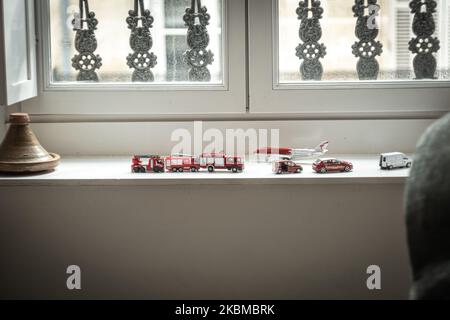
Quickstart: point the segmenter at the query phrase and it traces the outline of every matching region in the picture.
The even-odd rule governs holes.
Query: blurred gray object
[[[416,155],[410,177],[407,184],[406,197],[406,214],[409,246],[413,275],[413,286],[411,292],[411,299],[450,299],[450,113],[431,126],[419,141]]]

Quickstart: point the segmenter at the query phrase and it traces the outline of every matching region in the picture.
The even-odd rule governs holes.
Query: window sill
[[[271,172],[271,165],[263,163],[246,163],[245,172],[236,174],[225,172],[218,172],[211,174],[207,172],[194,173],[136,174],[131,173],[131,157],[73,157],[63,158],[60,165],[56,171],[42,175],[16,176],[0,175],[0,187],[19,186],[136,186],[181,185],[238,185],[243,184],[254,185],[259,184],[276,185],[341,184],[404,184],[409,174],[409,169],[402,169],[390,171],[381,171],[378,166],[378,155],[339,155],[338,158],[353,162],[355,168],[354,172],[322,175],[313,172],[310,165],[305,164],[303,174],[281,175],[276,175]]]

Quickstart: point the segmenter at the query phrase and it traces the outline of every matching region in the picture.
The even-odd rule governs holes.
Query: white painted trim
[[[291,90],[314,89],[318,90],[337,89],[384,89],[391,89],[432,88],[450,88],[450,81],[436,80],[406,81],[402,80],[394,81],[368,81],[363,80],[359,81],[324,81],[319,84],[314,82],[308,83],[291,83],[293,84],[285,83],[282,84],[274,83],[273,90]]]
[[[177,122],[208,121],[221,122],[228,121],[241,122],[264,121],[286,121],[307,120],[311,121],[318,120],[386,120],[394,118],[397,120],[414,119],[419,119],[423,120],[428,119],[433,120],[444,116],[447,112],[416,112],[408,111],[406,112],[387,113],[369,112],[356,112],[352,113],[348,112],[328,113],[282,113],[278,114],[266,113],[252,113],[242,114],[238,113],[216,114],[193,114],[189,115],[181,114],[152,115],[138,114],[126,114],[114,115],[92,114],[81,115],[73,114],[65,114],[57,115],[37,114],[31,115],[31,119],[33,123],[127,123],[164,122]]]

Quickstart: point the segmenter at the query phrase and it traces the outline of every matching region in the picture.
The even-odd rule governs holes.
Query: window
[[[186,8],[191,6],[191,0],[143,0],[145,9],[149,9],[154,20],[151,30],[153,41],[150,51],[154,53],[157,58],[157,65],[151,69],[154,75],[154,84],[188,83],[189,66],[184,60],[184,54],[189,48],[187,44],[187,28],[183,19]],[[97,0],[88,2],[90,11],[95,12],[98,23],[95,33],[98,45],[95,51],[102,59],[102,66],[97,72],[101,83],[111,83],[118,84],[131,82],[133,71],[127,64],[127,56],[133,51],[130,47],[130,39],[131,31],[128,27],[126,21],[129,10],[133,9],[133,1],[115,0]],[[60,83],[72,83],[76,86],[77,72],[72,65],[72,59],[77,53],[74,40],[75,34],[72,22],[75,14],[79,13],[79,0],[50,0],[49,4],[50,16],[50,65],[49,82],[51,86]],[[222,31],[224,20],[223,0],[203,0],[201,4],[207,7],[210,18],[207,29],[210,40],[207,49],[214,53],[214,61],[207,67],[212,77],[207,85],[224,85],[223,73],[225,69],[224,64],[223,49],[225,45]]]
[[[366,8],[362,14],[372,16],[377,23],[372,26],[379,31],[373,34],[377,35],[363,44],[372,46],[362,54],[376,55],[375,59],[379,65],[379,73],[375,80],[382,81],[412,80],[416,78],[413,66],[414,55],[410,52],[409,42],[414,36],[412,29],[412,15],[409,6],[410,0],[377,0],[379,16],[375,16],[375,11]],[[351,8],[355,4],[355,0],[329,0],[320,2],[323,12],[320,21],[322,32],[318,45],[323,43],[326,48],[326,52],[320,60],[323,68],[323,75],[321,81],[359,81],[357,66],[358,59],[352,51],[352,47],[358,40],[355,34],[356,19]],[[300,22],[296,11],[299,5],[297,0],[279,0],[277,8],[277,30],[278,80],[278,84],[302,83],[300,68],[301,62],[294,49],[302,41],[299,37]],[[447,13],[450,1],[444,0],[438,0],[438,6],[434,18],[436,27],[433,36],[439,39],[441,47],[436,54],[437,66],[435,76],[437,80],[450,80],[448,51],[449,45],[445,30],[449,27]],[[379,41],[382,52],[378,55],[377,48]],[[365,50],[362,46],[354,48],[361,51]],[[433,47],[433,43],[428,43],[426,48]],[[363,1],[367,7],[367,0]],[[306,47],[302,50],[307,51]]]
[[[435,116],[447,111],[450,98],[450,66],[449,29],[450,0],[437,0],[437,8],[433,18],[435,25],[432,39],[420,39],[411,47],[413,16],[409,7],[410,0],[377,0],[381,8],[377,32],[373,39],[367,41],[355,33],[356,20],[352,7],[356,2],[367,4],[367,0],[329,0],[320,2],[324,11],[320,14],[321,35],[311,44],[299,38],[299,0],[201,0],[211,16],[207,28],[210,39],[206,50],[196,53],[204,58],[207,49],[214,52],[214,62],[204,59],[193,60],[207,65],[209,77],[201,81],[192,76],[192,66],[187,63],[185,55],[192,47],[187,40],[188,31],[183,18],[186,8],[200,0],[89,0],[90,10],[95,12],[98,23],[95,35],[98,44],[92,52],[82,52],[74,45],[76,34],[88,28],[80,16],[75,18],[75,32],[71,25],[72,16],[86,0],[43,0],[37,2],[39,91],[38,98],[22,103],[22,110],[48,121],[62,118],[77,119],[81,116],[90,121],[117,119],[121,121],[154,119],[205,119],[209,116],[221,119],[233,119],[247,113],[259,119],[271,119],[277,117],[298,119],[380,117],[408,117]],[[154,19],[151,31],[153,42],[148,54],[137,53],[130,44],[130,36],[134,29],[127,25],[128,12],[137,1],[150,11]],[[413,60],[420,48],[427,51],[435,36],[440,40],[440,48],[432,46],[431,58],[437,63],[432,77],[418,77]],[[310,80],[300,68],[307,54],[320,56],[320,77],[313,73]],[[370,69],[378,66],[376,77],[362,76],[359,67],[363,54],[369,54]],[[146,79],[136,77],[137,66],[146,68],[152,64],[151,74],[145,73]],[[373,16],[376,9],[362,8],[363,15]],[[94,68],[96,75],[92,75],[83,68]],[[84,70],[93,78],[79,77]],[[308,0],[307,5],[317,4],[317,0]],[[102,59],[102,64],[97,64],[97,53]],[[383,45],[383,52],[379,51],[378,41]]]
[[[151,70],[153,76],[144,81],[134,77],[136,59],[126,59],[131,54],[135,53],[130,44],[131,31],[126,20],[134,6],[134,0],[89,0],[89,11],[95,12],[98,23],[95,35],[98,44],[94,51],[84,55],[76,49],[74,44],[76,33],[71,25],[74,13],[79,12],[79,0],[43,0],[37,2],[39,47],[38,72],[40,85],[38,98],[22,103],[22,109],[41,121],[60,121],[54,119],[79,119],[92,121],[110,119],[136,119],[143,120],[167,117],[193,117],[226,113],[245,114],[247,100],[246,69],[245,0],[206,0],[196,1],[207,8],[210,18],[207,29],[210,40],[204,53],[194,52],[187,43],[188,28],[183,19],[186,9],[191,7],[191,0],[143,0],[144,8],[150,10],[154,20],[151,32],[153,43],[149,52],[157,56],[157,63]],[[190,72],[193,68],[187,64],[184,55],[189,49],[193,53],[190,58],[201,56],[211,49],[215,59],[206,66],[211,77],[203,79],[194,78]],[[88,61],[75,60],[79,67],[91,64],[97,54],[102,58],[100,69],[94,69],[98,79],[79,79],[81,71],[73,68],[72,58],[78,55]],[[81,24],[81,16],[75,17],[77,31],[88,28],[87,23]],[[148,63],[146,55],[139,63]],[[204,59],[193,61],[201,65]],[[131,69],[127,62],[133,64]],[[196,25],[199,20],[195,18]]]
[[[329,0],[320,2],[323,11],[317,10],[317,19],[302,29],[299,15],[305,13],[307,18],[313,18],[312,4],[317,5],[319,1],[275,0],[249,0],[249,66],[250,110],[255,113],[274,114],[300,119],[330,119],[372,117],[421,117],[425,114],[441,114],[447,111],[450,98],[450,89],[448,55],[448,13],[449,1],[437,0],[437,8],[434,17],[436,27],[434,33],[430,38],[439,37],[441,48],[430,55],[436,60],[436,69],[432,76],[418,76],[412,62],[416,54],[410,51],[410,40],[416,36],[412,33],[413,17],[408,0],[378,0],[381,9],[378,19],[378,29],[373,27],[377,34],[368,39],[356,34],[355,29],[357,21],[352,8],[356,0]],[[365,16],[373,17],[374,7],[363,9],[362,23]],[[365,52],[371,52],[362,65],[370,67],[358,68],[359,61]],[[301,66],[307,59],[321,62],[306,64],[303,71]],[[297,11],[303,2],[309,10]],[[429,39],[420,44],[421,48],[434,41]],[[429,69],[426,63],[421,63],[422,70]],[[382,45],[383,53],[377,45],[378,40]],[[370,24],[360,23],[368,29]],[[302,31],[306,38],[299,38]],[[359,2],[367,6],[367,0]],[[364,73],[369,70],[369,76]]]
[[[0,4],[0,99],[0,105],[11,105],[31,98],[37,96],[36,53],[36,46],[34,4],[32,1],[2,1]]]

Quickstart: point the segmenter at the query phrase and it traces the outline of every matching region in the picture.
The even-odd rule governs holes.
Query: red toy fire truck
[[[133,173],[139,173],[154,172],[158,173],[166,170],[170,172],[184,172],[188,171],[193,172],[197,172],[201,169],[206,169],[210,172],[213,172],[217,170],[227,170],[235,173],[244,171],[244,162],[241,157],[233,156],[228,156],[223,153],[211,153],[207,154],[203,154],[199,157],[187,155],[174,155],[164,158],[154,155],[134,156],[132,160],[132,164],[131,168]]]
[[[133,173],[143,173],[150,172],[161,173],[165,171],[164,166],[164,161],[160,156],[156,155],[146,155],[138,156],[140,155],[135,155],[132,159],[132,164],[131,168]]]
[[[242,158],[234,156],[228,156],[223,153],[212,153],[208,154],[204,153],[199,158],[200,168],[206,169],[210,172],[214,172],[216,170],[229,170],[235,173],[244,171],[244,162]]]
[[[165,164],[167,171],[176,172],[183,172],[185,171],[198,172],[200,168],[199,160],[196,158],[192,156],[180,155],[172,155],[172,156],[165,158]]]

